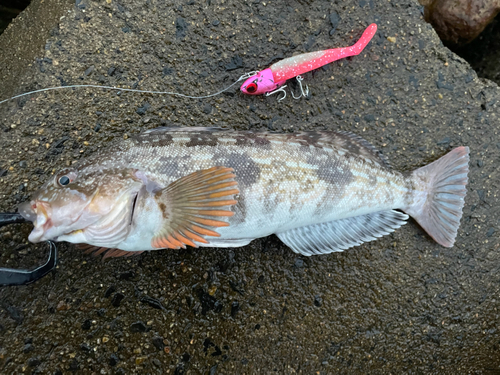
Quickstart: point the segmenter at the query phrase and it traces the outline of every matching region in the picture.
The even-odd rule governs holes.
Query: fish
[[[377,24],[371,24],[366,29],[358,41],[353,46],[347,47],[330,49],[301,54],[281,60],[273,64],[268,68],[258,72],[245,80],[240,89],[243,94],[252,95],[260,95],[265,94],[269,95],[282,90],[287,80],[296,77],[300,77],[300,75],[313,70],[340,59],[360,54],[374,36],[377,30]]]
[[[19,213],[35,225],[28,239],[34,243],[45,241],[64,241],[86,247],[87,252],[112,257],[133,255],[143,251],[192,247],[243,247],[255,239],[274,234],[294,252],[308,256],[342,251],[376,239],[388,234],[405,224],[411,215],[437,243],[448,248],[454,245],[460,223],[468,179],[469,147],[460,146],[433,162],[406,174],[392,169],[385,156],[366,140],[354,134],[343,131],[319,131],[288,133],[241,131],[195,127],[191,128],[155,128],[101,150],[54,174],[29,199],[18,207]]]

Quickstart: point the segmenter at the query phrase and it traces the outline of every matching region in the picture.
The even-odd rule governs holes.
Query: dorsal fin
[[[216,132],[228,130],[230,130],[219,127],[159,127],[151,129],[150,129],[143,132],[140,134],[161,134],[169,132]]]
[[[357,135],[350,132],[344,131],[338,131],[334,133],[344,137],[345,147],[346,151],[351,152],[357,153],[361,156],[373,161],[382,166],[387,168],[391,168],[390,164],[386,157],[375,147],[370,143],[361,137]]]

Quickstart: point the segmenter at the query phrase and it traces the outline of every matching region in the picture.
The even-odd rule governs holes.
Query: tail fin
[[[469,156],[469,147],[458,147],[436,161],[413,172],[413,177],[419,186],[426,186],[425,196],[423,199],[415,198],[413,206],[405,211],[413,217],[434,240],[445,247],[453,247],[460,223],[466,190]]]

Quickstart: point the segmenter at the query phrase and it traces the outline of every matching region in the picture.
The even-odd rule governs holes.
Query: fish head
[[[279,86],[274,80],[273,74],[270,68],[264,70],[259,72],[246,80],[243,84],[240,89],[244,94],[253,95],[260,95],[269,92],[273,91],[279,87]]]
[[[38,191],[34,193],[30,200],[20,205],[18,209],[20,214],[26,219],[33,222],[34,228],[29,237],[29,241],[35,243],[49,240],[88,243],[92,244],[107,233],[111,245],[118,237],[109,234],[120,225],[120,235],[130,227],[136,197],[142,185],[141,181],[135,177],[134,172],[126,169],[101,171],[97,167],[89,170],[64,169],[49,179]],[[123,225],[124,219],[128,225]]]

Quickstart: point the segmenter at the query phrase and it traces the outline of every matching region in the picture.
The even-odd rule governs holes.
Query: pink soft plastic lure
[[[246,80],[243,84],[240,89],[244,94],[253,95],[269,94],[280,90],[288,79],[300,76],[302,74],[310,71],[337,60],[348,57],[357,55],[362,52],[377,31],[377,24],[371,24],[366,29],[357,43],[349,47],[330,49],[302,54],[284,59],[259,72]]]

